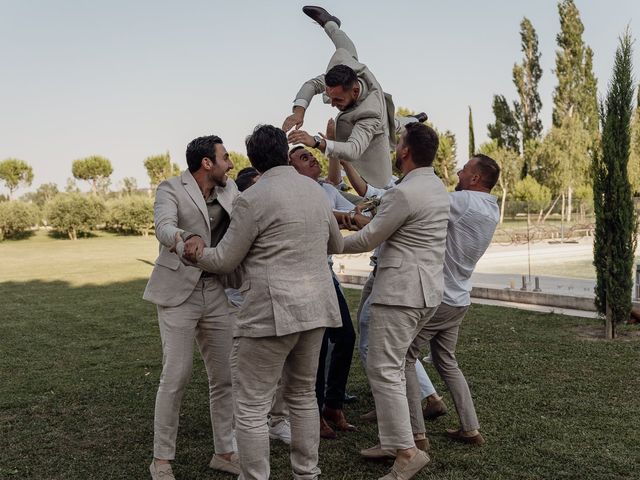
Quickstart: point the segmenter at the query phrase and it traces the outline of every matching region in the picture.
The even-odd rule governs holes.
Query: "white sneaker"
[[[271,439],[275,439],[279,440],[288,445],[290,445],[291,441],[291,431],[290,424],[288,419],[283,419],[274,425],[270,425],[269,430],[269,436]]]

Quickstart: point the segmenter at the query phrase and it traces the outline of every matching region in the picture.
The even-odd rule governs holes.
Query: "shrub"
[[[85,196],[78,193],[65,193],[56,195],[46,206],[46,216],[49,224],[56,230],[62,233],[66,233],[70,239],[75,240],[77,239],[78,232],[94,230],[105,219],[106,209],[104,202],[99,198],[95,196]]]
[[[0,240],[7,238],[19,236],[38,224],[40,220],[40,213],[38,208],[32,204],[20,201],[9,201],[7,202],[0,202]]]
[[[147,236],[154,223],[153,199],[137,195],[110,201],[107,205],[108,210],[107,219],[107,228],[124,233],[135,233]]]

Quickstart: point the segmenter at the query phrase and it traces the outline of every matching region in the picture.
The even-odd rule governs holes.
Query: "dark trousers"
[[[347,382],[350,370],[356,337],[346,300],[340,289],[340,285],[334,275],[333,280],[338,300],[342,322],[342,326],[337,328],[327,328],[324,335],[321,348],[316,380],[316,395],[320,410],[325,405],[330,408],[341,409],[343,404]],[[326,378],[326,394],[325,390],[325,367],[329,340],[333,345],[329,363],[328,374]]]

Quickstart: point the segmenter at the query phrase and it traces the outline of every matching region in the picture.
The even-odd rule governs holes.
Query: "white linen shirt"
[[[443,303],[452,306],[470,306],[471,276],[477,263],[488,247],[490,243],[499,220],[499,210],[496,197],[490,194],[482,192],[464,190],[451,192],[449,196],[450,202],[450,212],[446,242],[446,248],[444,260],[444,286]]]

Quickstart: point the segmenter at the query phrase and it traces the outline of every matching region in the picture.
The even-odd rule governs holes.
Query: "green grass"
[[[154,307],[140,299],[158,246],[153,238],[101,236],[76,241],[54,240],[41,233],[27,240],[0,243],[0,479],[148,479],[147,467],[152,455],[153,406],[161,365],[161,349]],[[487,444],[479,449],[453,443],[444,438],[442,431],[457,424],[452,402],[431,366],[427,367],[439,391],[443,393],[452,412],[427,426],[432,443],[432,462],[418,479],[605,479],[636,478],[640,467],[638,423],[640,416],[638,363],[640,356],[637,328],[625,327],[626,338],[612,342],[589,339],[580,333],[597,328],[598,321],[485,306],[473,306],[464,322],[457,356],[470,384]],[[364,462],[357,452],[376,443],[376,426],[357,423],[358,416],[374,406],[358,360],[355,356],[348,390],[361,400],[347,408],[347,416],[362,429],[356,434],[341,434],[338,440],[321,442],[320,465],[325,479],[375,479],[385,473],[391,464]],[[205,371],[196,354],[193,377],[183,401],[175,470],[181,480],[234,478],[210,471],[206,465],[212,452]],[[287,447],[273,442],[271,455],[272,479],[291,479]],[[360,292],[347,290],[349,302],[354,309]]]

